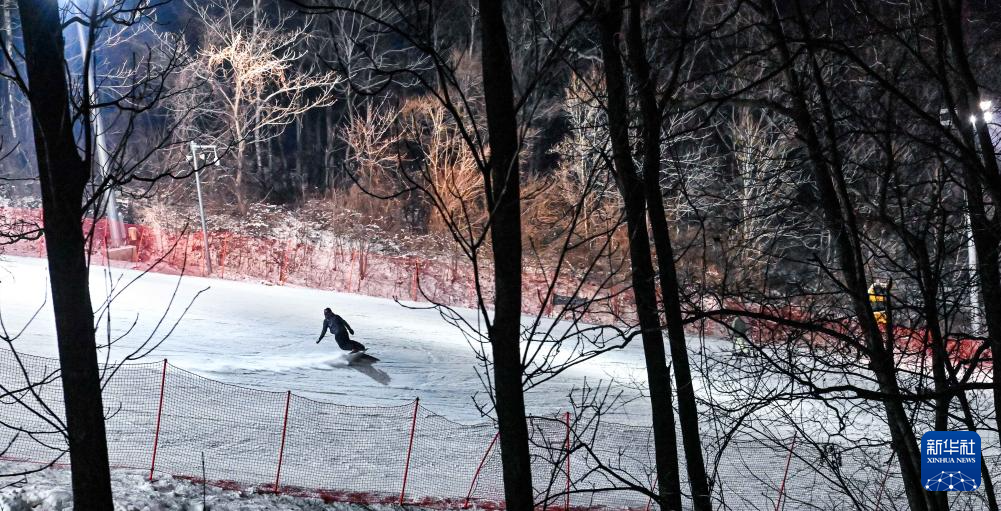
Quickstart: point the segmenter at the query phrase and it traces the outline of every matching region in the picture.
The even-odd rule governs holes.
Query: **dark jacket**
[[[338,315],[332,313],[332,315],[325,317],[321,331],[320,339],[321,341],[328,331],[337,339],[348,338],[348,332],[353,335],[354,331],[344,319]]]

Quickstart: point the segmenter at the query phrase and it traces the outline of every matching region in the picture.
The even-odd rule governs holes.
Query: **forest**
[[[768,413],[821,453],[882,448],[893,456],[872,461],[903,482],[898,508],[920,511],[998,508],[994,485],[998,464],[982,463],[983,490],[960,504],[945,493],[923,490],[921,434],[952,429],[980,431],[985,453],[998,447],[1001,366],[993,365],[992,350],[1001,348],[1001,65],[1001,5],[988,0],[826,1],[483,0],[1,0],[0,5],[0,206],[43,209],[45,225],[0,218],[0,244],[46,237],[65,385],[76,378],[66,402],[70,454],[79,509],[111,509],[106,453],[102,459],[100,389],[86,272],[88,233],[79,234],[81,221],[120,215],[128,223],[197,230],[201,192],[208,229],[267,236],[282,227],[366,239],[385,252],[464,260],[473,276],[481,324],[465,323],[445,300],[433,305],[468,336],[480,362],[487,399],[476,404],[498,424],[507,509],[535,508],[523,394],[575,365],[630,343],[643,344],[655,448],[656,489],[616,476],[615,460],[595,461],[612,486],[647,494],[663,509],[739,509],[734,497],[724,495],[706,445],[718,451],[739,440],[771,440],[760,419]],[[616,402],[600,385],[580,392],[580,423],[596,423]],[[845,509],[873,509],[852,480],[835,477]],[[720,358],[700,352],[698,337],[733,338],[736,356]],[[528,276],[544,281],[542,304],[526,291]],[[587,453],[590,440],[583,434],[573,445]],[[709,380],[710,401],[693,381]],[[610,304],[619,297],[631,305],[625,313]],[[793,407],[810,413],[794,418],[781,415]],[[573,326],[556,330],[545,317]]]

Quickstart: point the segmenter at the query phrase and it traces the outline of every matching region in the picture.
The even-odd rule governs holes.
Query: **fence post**
[[[881,505],[881,501],[882,495],[884,491],[886,482],[888,478],[890,469],[896,452],[892,453],[887,465],[887,468],[884,475],[877,498],[875,507],[875,511],[879,511]]]
[[[655,492],[657,491],[657,485],[660,481],[660,475],[654,475],[654,486],[650,488],[650,491]],[[654,497],[647,498],[647,508],[643,511],[650,511],[650,505],[654,503]]]
[[[404,470],[403,482],[399,502],[401,506],[403,505],[407,483],[412,450],[417,416],[419,405],[419,397],[415,398],[412,422],[410,433],[409,443]]]
[[[158,441],[160,430],[163,404],[164,400],[164,388],[167,365],[167,360],[166,357],[163,361],[160,391],[154,442],[149,480],[152,481],[154,472],[158,447]]]
[[[784,494],[786,481],[791,461],[791,459],[796,443],[798,431],[796,431],[793,438],[787,457],[783,478],[779,491],[779,494],[776,502],[775,511],[779,511]]]
[[[367,272],[367,259],[368,253],[366,248],[364,251],[360,252],[359,257],[359,289],[361,285],[361,281],[365,279]]]
[[[140,258],[144,239],[145,235],[145,229],[143,228],[136,227],[138,233],[134,255],[133,262],[137,263],[140,262]]]
[[[222,250],[220,255],[219,264],[221,272],[220,274],[220,278],[224,278],[226,265],[225,267],[227,246],[228,244],[228,236],[224,236],[222,243]]]
[[[414,272],[412,278],[411,291],[412,299],[417,302],[418,299],[418,294],[419,278],[420,266],[418,260],[414,257]]]
[[[178,234],[175,241],[171,245],[169,251],[170,259],[170,264],[177,267],[178,255],[178,251],[181,247],[181,243],[182,239],[180,234]]]
[[[543,309],[545,315],[552,316],[554,308],[554,304],[556,293],[554,292],[548,299],[544,297],[541,290],[537,288],[536,293],[537,297]]]
[[[571,445],[570,416],[570,412],[565,412],[566,440],[565,439],[566,461],[566,477],[565,510],[569,511],[570,503],[571,472],[570,471],[570,457],[571,453],[570,449]]]
[[[207,232],[203,231],[202,234],[202,245],[203,251],[202,255],[203,261],[202,268],[203,274],[207,276],[207,275],[211,274],[211,270],[212,266],[210,258],[211,256],[210,247],[209,243],[210,243]]]
[[[347,288],[343,290],[351,293],[354,273],[355,267],[355,251],[356,250],[352,249],[350,255],[350,261],[347,266],[348,266],[348,275]]]
[[[468,509],[472,491],[474,490],[478,477],[487,458],[499,436],[499,430],[489,444],[473,476],[469,490],[462,509]]]
[[[275,484],[275,494],[279,493],[279,484],[285,444],[287,428],[291,391],[287,391],[282,431],[278,460]]]
[[[291,245],[290,241],[286,243],[286,245],[283,254],[282,262],[279,269],[279,277],[278,281],[279,285],[284,285],[286,278],[285,272],[287,271],[287,267],[289,263],[289,253]]]

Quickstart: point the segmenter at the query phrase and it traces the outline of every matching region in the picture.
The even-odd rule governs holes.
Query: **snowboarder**
[[[748,335],[749,328],[742,318],[738,316],[733,321],[731,325],[732,338],[734,345],[734,352],[738,357],[747,356],[753,356]]]
[[[348,323],[344,319],[338,315],[334,314],[330,308],[324,308],[324,314],[325,318],[323,324],[320,336],[316,343],[320,342],[328,331],[334,336],[336,342],[341,349],[354,353],[366,351],[365,346],[358,342],[350,339],[348,333],[352,335],[355,333]]]

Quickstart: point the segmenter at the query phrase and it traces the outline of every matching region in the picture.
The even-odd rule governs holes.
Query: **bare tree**
[[[235,0],[220,0],[206,3],[191,4],[206,33],[198,51],[198,57],[186,71],[184,78],[205,85],[197,93],[185,98],[180,107],[183,112],[194,111],[183,137],[192,138],[206,136],[232,149],[234,158],[233,191],[239,211],[245,213],[249,204],[246,164],[249,147],[260,159],[261,144],[281,135],[285,129],[311,109],[330,106],[334,103],[336,88],[340,79],[332,72],[318,70],[316,64],[304,67],[310,35],[309,20],[293,25],[293,13],[278,11],[272,15],[262,9],[242,9]]]
[[[183,62],[182,45],[149,46],[132,58],[130,72],[114,75],[107,80],[113,84],[101,98],[92,93],[87,77],[96,41],[110,27],[128,28],[146,23],[157,4],[113,2],[101,9],[96,3],[85,10],[71,4],[72,24],[83,24],[88,36],[81,55],[85,77],[76,83],[68,73],[59,8],[56,2],[26,0],[18,2],[24,52],[10,52],[7,38],[0,42],[13,84],[28,98],[33,121],[37,170],[41,188],[45,237],[56,328],[65,413],[65,430],[71,463],[75,508],[109,511],[113,508],[104,424],[105,416],[95,334],[95,314],[89,290],[88,242],[80,222],[89,211],[103,211],[109,188],[133,181],[154,181],[170,175],[171,169],[148,170],[142,167],[150,153],[170,145],[168,140],[152,136],[140,150],[133,146],[139,138],[134,136],[137,119],[157,109],[160,102],[181,91],[167,91],[165,82]],[[97,147],[90,119],[104,108],[122,114],[112,123],[114,147],[102,147],[109,155],[105,172],[94,175]],[[35,385],[51,381],[52,374],[42,376],[22,389],[31,394]],[[53,413],[49,420],[60,421]]]
[[[368,190],[390,199],[418,191],[432,208],[435,220],[445,226],[472,265],[477,297],[477,324],[472,324],[446,304],[434,303],[445,319],[463,330],[484,367],[481,376],[490,401],[480,404],[484,413],[497,414],[508,506],[524,510],[566,494],[550,487],[533,489],[523,392],[551,379],[568,368],[628,342],[632,335],[615,326],[585,326],[583,318],[596,315],[615,317],[609,306],[621,264],[612,241],[622,218],[617,214],[582,233],[582,227],[605,186],[603,166],[592,166],[561,182],[578,192],[561,201],[548,196],[553,181],[531,178],[528,154],[536,120],[546,107],[541,91],[557,82],[553,72],[581,15],[573,3],[554,2],[552,12],[528,6],[533,16],[511,18],[499,4],[480,4],[480,11],[440,10],[441,4],[430,2],[413,5],[394,2],[390,11],[359,11],[354,3],[310,5],[309,9],[346,13],[373,21],[402,42],[397,47],[417,53],[412,66],[399,67],[403,62],[368,61],[372,71],[365,76],[410,77],[428,97],[404,103],[394,137],[402,142],[397,168],[379,165],[394,174],[399,187],[395,192]],[[555,227],[555,232],[538,231],[548,242],[542,243],[524,228],[521,211],[542,211],[546,204],[559,208],[531,220],[530,225]],[[524,293],[523,273],[546,279],[535,297]],[[547,45],[515,45],[525,55],[514,58],[508,40],[547,41]],[[548,313],[568,320],[566,324],[543,320]],[[444,30],[448,27],[471,27],[470,34]],[[475,62],[475,51],[455,51],[467,47],[479,50],[483,61]],[[364,91],[377,98],[385,92],[377,87]],[[352,174],[358,184],[366,185],[367,176]],[[522,312],[528,310],[535,316],[524,325]],[[508,31],[497,31],[515,18]],[[571,298],[555,303],[559,293]]]
[[[782,165],[768,170],[773,179],[787,175],[788,191],[761,198],[762,212],[785,208],[779,231],[788,239],[798,236],[803,243],[761,244],[752,251],[722,246],[714,278],[701,283],[716,292],[717,313],[738,314],[750,319],[759,357],[753,361],[719,359],[722,373],[735,377],[709,380],[734,385],[712,408],[746,427],[757,407],[790,406],[811,415],[787,420],[785,427],[799,427],[804,438],[851,438],[859,413],[884,425],[885,434],[866,430],[865,441],[892,449],[910,509],[949,509],[948,500],[924,491],[918,473],[917,431],[941,427],[954,420],[966,424],[995,419],[991,412],[968,406],[990,387],[981,358],[987,346],[967,349],[976,339],[957,329],[957,297],[971,283],[962,268],[964,208],[958,198],[967,185],[951,163],[956,153],[943,148],[943,141],[958,138],[939,125],[938,58],[946,44],[935,50],[913,42],[926,36],[933,41],[940,26],[933,8],[920,11],[928,23],[902,22],[896,5],[871,6],[863,14],[810,2],[751,4],[731,17],[738,28],[722,38],[742,48],[713,71],[730,77],[736,85],[722,94],[735,109],[751,106],[754,117],[764,116],[783,145]],[[764,254],[766,276],[758,279],[743,278],[740,266]],[[739,228],[755,221],[737,201],[729,201]],[[754,153],[759,167],[773,160],[767,136]],[[875,281],[885,281],[885,304],[868,287]],[[828,22],[859,29],[834,35]],[[737,176],[744,177],[744,158],[734,155]],[[744,73],[751,62],[761,67],[757,73]],[[705,308],[709,302],[692,300],[692,308]],[[736,149],[741,139],[735,133],[730,146]],[[756,397],[732,399],[744,391]]]

